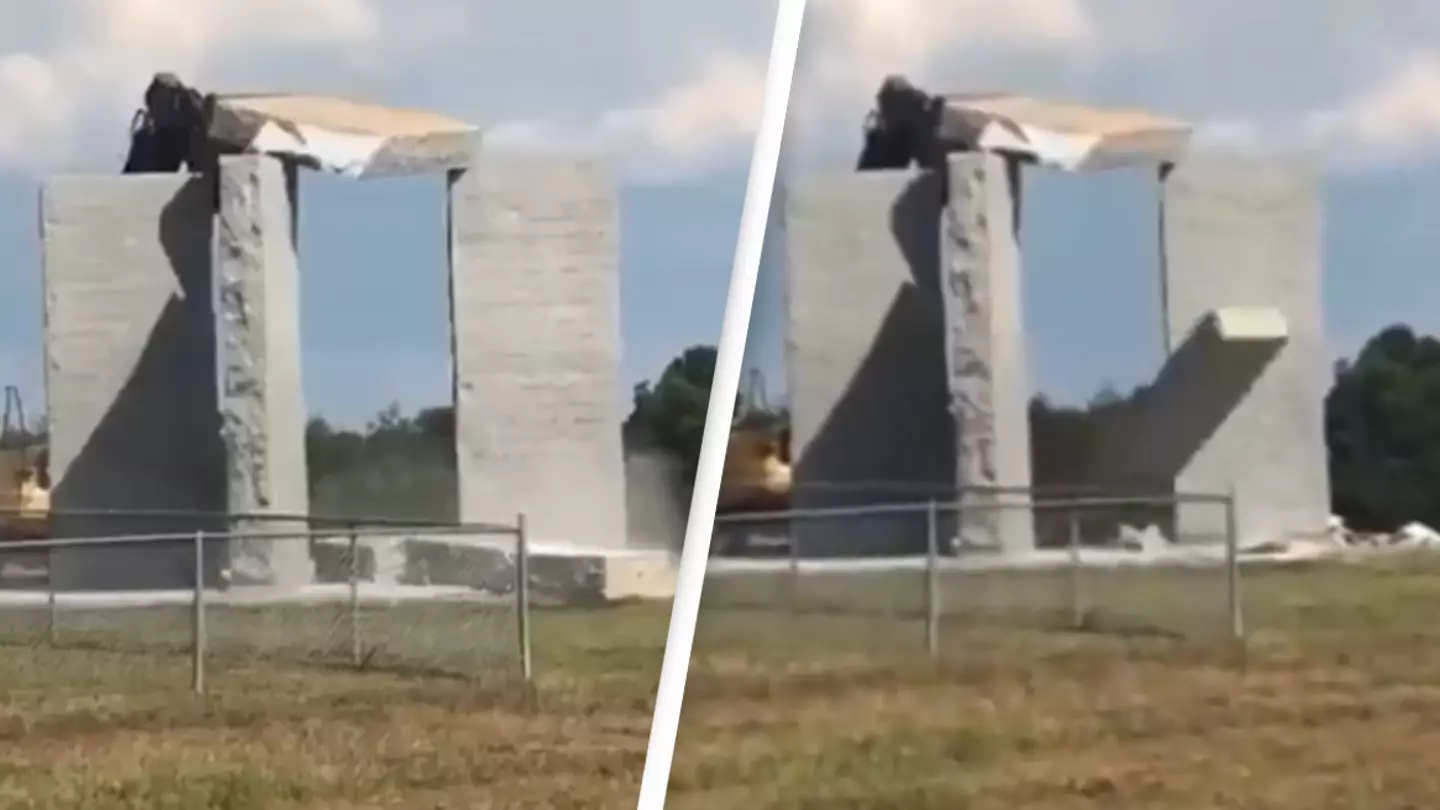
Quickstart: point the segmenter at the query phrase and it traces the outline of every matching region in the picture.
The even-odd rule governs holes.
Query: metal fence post
[[[195,532],[194,541],[194,578],[192,628],[192,689],[195,694],[203,694],[205,690],[205,662],[207,642],[206,624],[204,530]]]
[[[360,565],[358,543],[358,530],[352,523],[348,540],[349,568],[348,574],[349,618],[349,629],[351,653],[351,662],[357,669],[363,666],[363,650],[361,628],[359,583],[360,579]]]
[[[529,581],[529,542],[526,516],[522,513],[517,515],[516,530],[516,550],[515,573],[516,615],[521,673],[524,683],[530,683],[533,676],[533,666],[531,644]]]
[[[1226,574],[1229,628],[1232,639],[1241,641],[1244,637],[1243,595],[1241,589],[1241,576],[1240,572],[1238,526],[1235,489],[1232,487],[1225,501],[1225,520]]]
[[[1068,539],[1068,591],[1072,629],[1079,630],[1085,626],[1086,608],[1083,590],[1083,567],[1081,555],[1082,539],[1081,512],[1080,507],[1072,507],[1070,511]]]
[[[59,635],[59,612],[55,573],[55,561],[54,546],[49,546],[46,550],[47,559],[46,564],[48,620],[48,642],[51,647],[58,647]]]
[[[933,498],[928,502],[927,513],[927,542],[926,571],[924,592],[925,603],[926,641],[927,653],[931,660],[938,660],[940,652],[939,626],[940,622],[939,563],[938,510],[937,502]]]

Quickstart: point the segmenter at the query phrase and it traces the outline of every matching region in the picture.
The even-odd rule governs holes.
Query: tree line
[[[1440,528],[1440,339],[1395,324],[1372,337],[1353,358],[1337,363],[1325,404],[1325,428],[1334,512],[1358,530],[1390,531],[1411,520]],[[455,512],[454,411],[450,406],[426,407],[408,415],[392,404],[362,428],[338,428],[319,415],[308,422],[306,440],[313,511],[328,515],[380,515],[411,519],[454,520]],[[716,359],[715,346],[697,345],[685,349],[654,378],[635,386],[631,410],[620,427],[627,449],[665,452],[692,474],[698,460]],[[1036,487],[1065,487],[1080,483],[1112,420],[1122,419],[1145,393],[1143,385],[1127,393],[1105,389],[1083,406],[1061,406],[1040,395],[1031,400],[1032,470]],[[778,410],[742,414],[749,426],[784,425],[789,415]],[[42,433],[8,436],[4,443],[12,446],[45,440]]]
[[[1391,531],[1412,520],[1440,528],[1440,339],[1395,324],[1372,337],[1353,358],[1337,363],[1324,405],[1333,512],[1361,531]],[[335,429],[322,418],[313,419],[307,434],[312,492],[317,511],[326,506],[343,513],[380,505],[401,516],[453,515],[454,415],[450,407],[424,408],[407,417],[392,405],[362,430]],[[715,346],[699,345],[686,348],[653,379],[638,384],[622,431],[627,448],[659,450],[676,458],[684,469],[693,471],[699,456],[716,357]],[[1105,389],[1082,406],[1061,406],[1040,395],[1031,400],[1032,472],[1036,488],[1073,486],[1083,482],[1087,466],[1114,420],[1123,420],[1146,391],[1144,385],[1128,392]],[[748,425],[784,424],[789,415],[779,410],[745,413]]]
[[[456,519],[454,438],[455,420],[452,406],[426,407],[408,415],[392,404],[359,430],[334,426],[322,417],[311,418],[306,435],[312,511],[329,516],[371,516],[448,521]],[[687,348],[674,358],[653,381],[647,379],[634,387],[630,412],[618,427],[627,451],[658,451],[674,458],[690,477],[699,455],[716,358],[715,346],[699,345]]]
[[[1333,514],[1342,517],[1351,528],[1364,531],[1392,531],[1413,520],[1440,527],[1440,338],[1417,334],[1410,326],[1396,325],[1383,329],[1364,344],[1355,357],[1337,362],[1324,404],[1325,432]],[[1033,475],[1037,485],[1065,486],[1083,480],[1083,466],[1092,458],[1115,420],[1124,420],[1147,391],[1143,385],[1126,394],[1106,389],[1082,407],[1061,407],[1038,396],[1031,404]]]
[[[1324,405],[1328,466],[1332,495],[1332,511],[1358,531],[1391,531],[1413,520],[1440,528],[1440,337],[1418,334],[1407,325],[1393,325],[1372,336],[1354,357],[1337,363]],[[1113,433],[1113,424],[1127,420],[1147,390],[1144,385],[1127,392],[1106,388],[1082,406],[1061,406],[1041,395],[1032,399],[1029,413],[1032,435],[1032,474],[1035,487],[1064,489],[1084,484],[1090,461]],[[666,368],[655,383],[637,387],[636,406],[627,423],[627,433],[648,436],[693,469],[698,454],[715,354],[713,347],[693,347]],[[749,412],[744,417],[751,426],[788,424],[788,413],[779,409],[766,413]]]

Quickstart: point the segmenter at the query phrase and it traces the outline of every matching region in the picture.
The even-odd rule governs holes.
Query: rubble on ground
[[[1351,530],[1341,518],[1332,516],[1324,530],[1278,538],[1240,538],[1238,553],[1241,563],[1299,563],[1326,559],[1358,560],[1377,554],[1440,551],[1440,531],[1418,522],[1412,522],[1391,533],[1370,533]],[[1096,538],[1089,538],[1081,550],[1084,565],[1118,566],[1164,564],[1183,565],[1215,565],[1223,563],[1227,553],[1224,543],[1174,540],[1159,526],[1152,524],[1142,527],[1120,524],[1107,542],[1095,543]],[[996,558],[1004,558],[1006,566],[1017,564],[1017,559],[1007,555],[997,546],[980,544],[961,535],[953,538],[949,548],[951,554],[977,565],[988,559],[997,564]],[[1024,556],[1023,564],[1060,565],[1075,552],[1063,548],[1049,547]]]
[[[1356,532],[1349,529],[1341,518],[1332,515],[1330,526],[1330,535],[1338,545],[1349,548],[1387,548],[1420,550],[1425,549],[1440,549],[1440,532],[1420,522],[1409,522],[1393,533]]]
[[[1161,531],[1159,527],[1152,524],[1140,529],[1127,525],[1120,526],[1119,531],[1118,545],[1127,550],[1145,553],[1156,553],[1164,551],[1169,545],[1169,541]]]
[[[1440,550],[1440,532],[1420,522],[1411,522],[1392,533],[1360,532],[1350,529],[1339,516],[1331,516],[1325,531],[1319,534],[1248,542],[1242,539],[1239,554],[1248,558],[1299,559],[1317,558],[1339,554],[1372,551],[1407,551]],[[1148,526],[1143,529],[1122,524],[1113,545],[1127,551],[1149,554],[1163,554],[1177,547],[1155,525]]]

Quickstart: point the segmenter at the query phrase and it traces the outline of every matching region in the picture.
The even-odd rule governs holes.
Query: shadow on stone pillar
[[[796,510],[922,502],[954,493],[953,422],[946,413],[943,312],[938,297],[938,238],[942,187],[938,175],[908,171],[879,171],[816,176],[800,180],[786,196],[784,217],[787,288],[786,366],[791,404]],[[806,556],[861,556],[923,553],[926,544],[925,513],[919,508],[912,514],[874,514],[840,517],[800,517],[792,523],[792,539]]]
[[[182,175],[133,175],[125,176],[62,176],[45,183],[41,196],[46,375],[55,533],[61,537],[96,537],[123,534],[187,534],[221,527],[216,519],[224,507],[223,451],[216,417],[215,332],[211,292],[213,188],[211,179]],[[69,549],[56,552],[52,580],[60,590],[116,590],[190,587],[194,579],[193,540]],[[66,515],[77,510],[115,510],[115,514],[95,516]],[[185,513],[164,518],[155,512]]]

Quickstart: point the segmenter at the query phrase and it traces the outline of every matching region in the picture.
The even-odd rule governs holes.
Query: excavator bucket
[[[190,171],[201,171],[206,150],[207,113],[210,103],[204,95],[183,83],[174,74],[162,73],[156,75],[144,94],[144,104],[132,120],[129,149],[123,170],[124,174],[145,173],[173,173],[185,168]]]
[[[915,165],[925,168],[933,168],[942,164],[947,153],[974,150],[977,146],[964,130],[947,125],[947,106],[945,97],[929,95],[902,76],[889,76],[883,82],[875,97],[875,106],[866,121],[864,146],[857,164],[857,171],[903,169]]]

